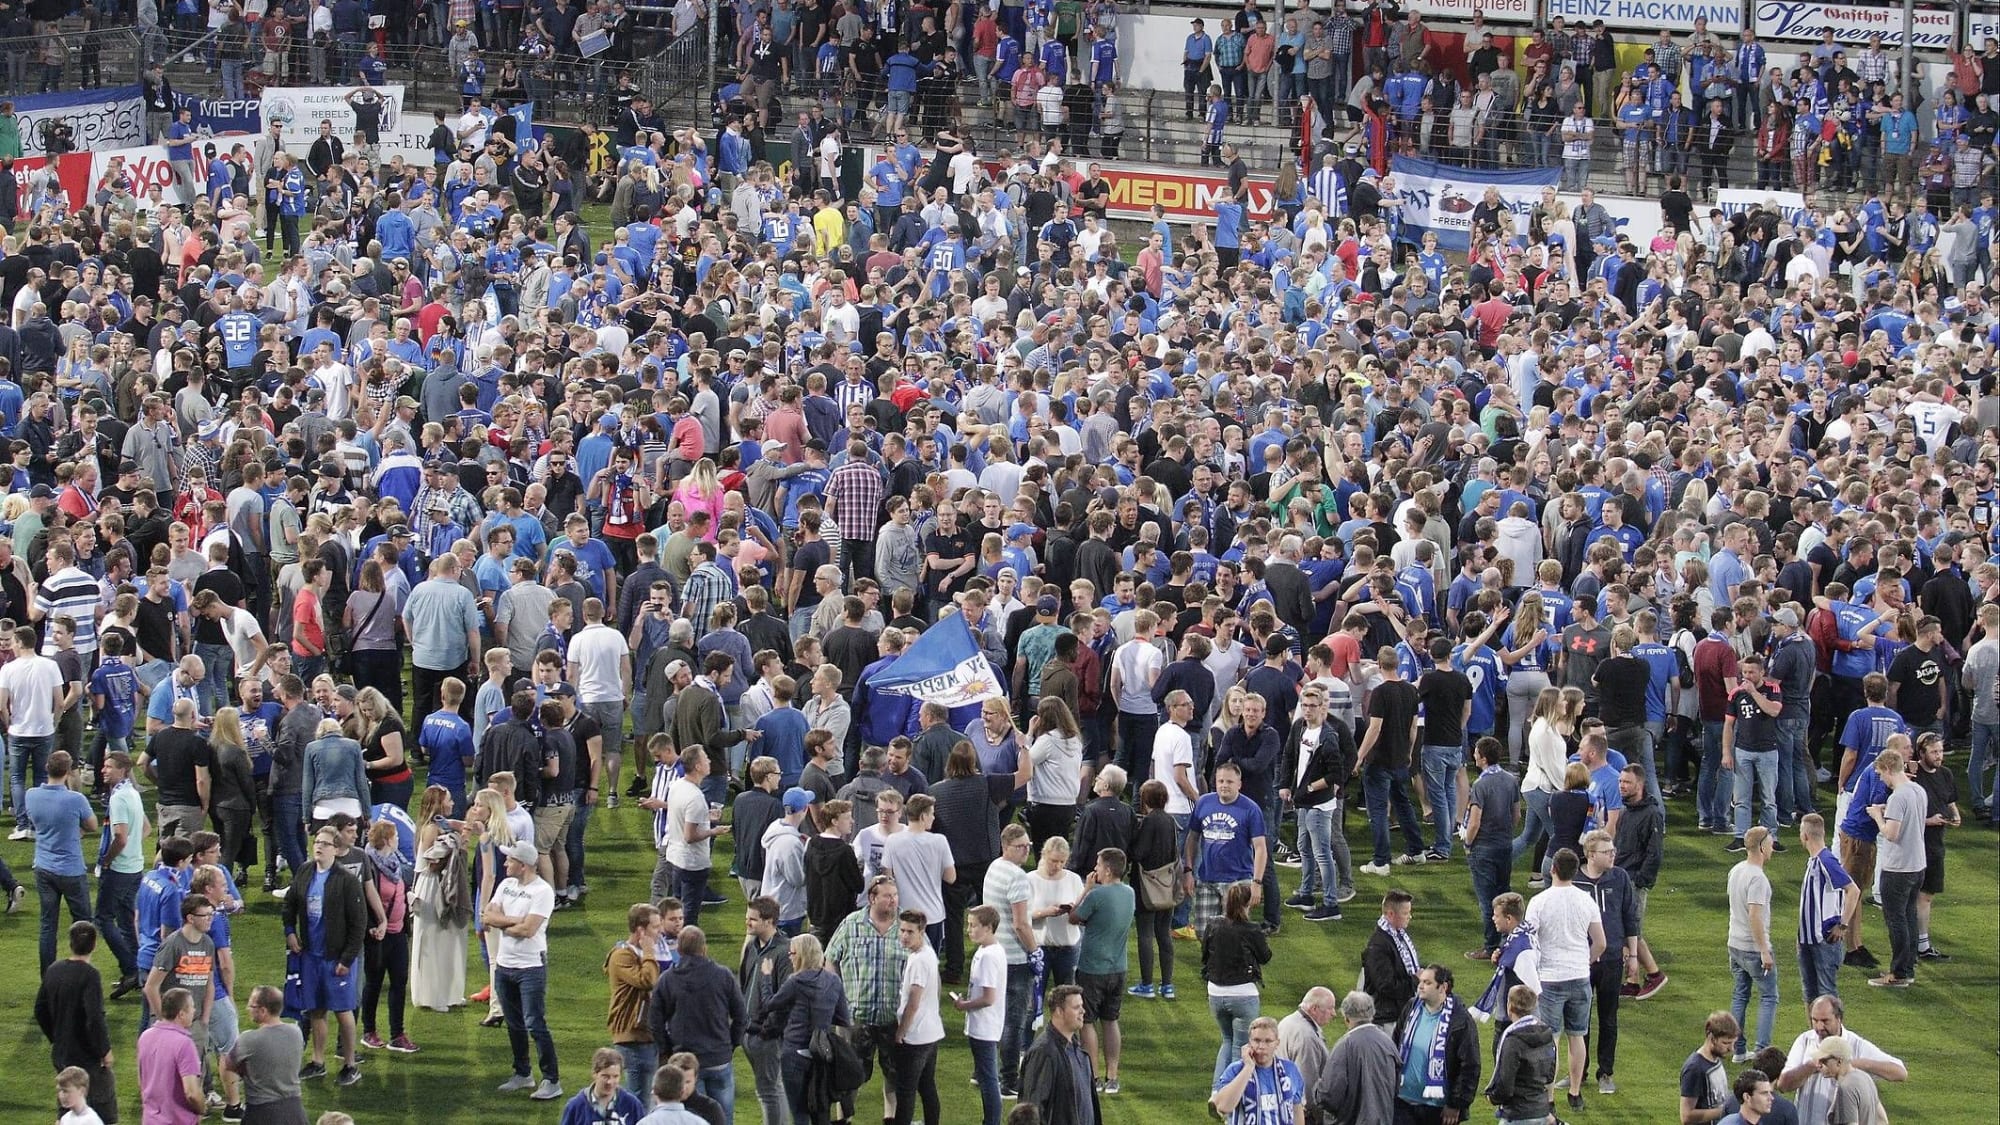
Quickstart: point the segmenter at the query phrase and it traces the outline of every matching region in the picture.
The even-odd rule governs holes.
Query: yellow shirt
[[[815,234],[815,251],[818,256],[831,255],[845,241],[845,218],[837,208],[830,206],[820,207],[814,214],[813,223]]]

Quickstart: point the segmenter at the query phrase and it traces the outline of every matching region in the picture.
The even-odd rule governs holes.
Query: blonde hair
[[[488,816],[487,823],[481,837],[482,844],[501,849],[515,842],[514,832],[508,823],[504,801],[499,792],[491,787],[479,790],[473,799],[473,803],[486,809]]]

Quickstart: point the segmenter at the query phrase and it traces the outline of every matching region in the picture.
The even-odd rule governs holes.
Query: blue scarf
[[[1267,1122],[1290,1120],[1285,1107],[1306,1104],[1306,1092],[1303,1088],[1303,1078],[1294,1063],[1287,1059],[1275,1057],[1268,1068],[1254,1068],[1247,1089],[1228,1119],[1234,1125],[1263,1125]],[[1272,1086],[1276,1092],[1275,1113],[1266,1116],[1263,1097]],[[1271,1076],[1269,1086],[1266,1081],[1266,1073]]]
[[[1474,1011],[1490,1017],[1496,1013],[1504,1013],[1506,1000],[1506,979],[1520,955],[1531,947],[1534,928],[1532,924],[1523,922],[1503,941],[1496,964],[1496,971],[1480,998],[1473,1006]]]
[[[1448,995],[1439,1013],[1429,1046],[1424,1075],[1423,1098],[1442,1100],[1445,1096],[1449,1033],[1457,1002],[1454,996]],[[1406,1067],[1409,1060],[1420,1016],[1424,1009],[1423,1000],[1413,1000],[1400,1047],[1399,1066]]]

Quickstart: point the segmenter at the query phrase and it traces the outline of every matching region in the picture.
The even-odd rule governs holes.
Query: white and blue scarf
[[[1407,931],[1398,930],[1390,926],[1386,918],[1377,917],[1377,927],[1389,937],[1401,960],[1406,971],[1413,980],[1420,970],[1419,962],[1413,942],[1408,936]]]
[[[1274,1058],[1270,1066],[1253,1068],[1248,1088],[1227,1119],[1233,1125],[1279,1125],[1292,1119],[1287,1111],[1290,1106],[1307,1104],[1304,1080],[1295,1063],[1283,1058]],[[1264,1097],[1269,1089],[1275,1089],[1276,1100],[1267,1113]]]
[[[1473,1011],[1489,1018],[1506,1010],[1506,979],[1520,955],[1531,947],[1534,930],[1533,925],[1523,922],[1508,936],[1500,948],[1493,977],[1479,999],[1473,1006]]]
[[[1442,1101],[1445,1096],[1449,1034],[1453,1017],[1456,1013],[1456,997],[1447,994],[1444,1004],[1439,1012],[1428,1050],[1424,1073],[1423,1098]],[[1424,1003],[1421,998],[1412,1002],[1400,1045],[1399,1060],[1400,1066],[1407,1067]]]

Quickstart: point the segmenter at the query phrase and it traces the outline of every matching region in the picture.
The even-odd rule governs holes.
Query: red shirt
[[[1720,722],[1726,716],[1729,693],[1725,687],[1725,681],[1738,676],[1738,659],[1732,646],[1721,635],[1713,634],[1696,644],[1692,661],[1697,695],[1699,717],[1705,721]]]

